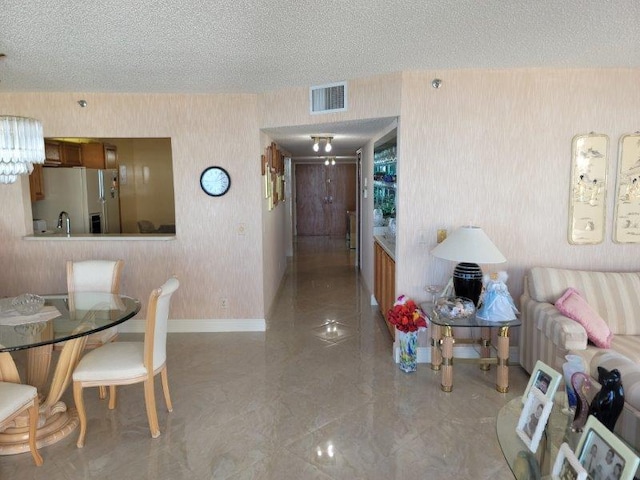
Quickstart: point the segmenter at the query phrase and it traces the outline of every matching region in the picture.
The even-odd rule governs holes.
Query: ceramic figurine
[[[599,382],[602,386],[601,390],[596,394],[589,409],[589,414],[595,417],[612,432],[624,405],[624,392],[621,380],[621,375],[618,369],[614,369],[609,371],[602,367],[598,367]]]
[[[509,275],[504,271],[492,273],[483,277],[484,291],[480,308],[476,314],[478,318],[491,321],[505,321],[514,320],[519,313],[505,283]]]
[[[571,384],[576,394],[577,400],[575,415],[571,425],[571,429],[577,432],[581,432],[586,422],[589,412],[589,404],[586,393],[591,389],[591,382],[589,376],[582,372],[575,372],[571,378]]]

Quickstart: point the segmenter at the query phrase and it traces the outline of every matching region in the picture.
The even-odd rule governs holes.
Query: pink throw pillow
[[[610,348],[613,335],[606,323],[598,313],[590,307],[578,291],[572,288],[568,288],[561,298],[555,302],[555,307],[564,315],[578,322],[585,328],[588,338],[597,346],[601,348]]]

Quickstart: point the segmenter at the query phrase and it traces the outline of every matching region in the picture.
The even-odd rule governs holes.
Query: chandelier
[[[19,175],[29,175],[33,170],[33,164],[43,164],[45,159],[43,130],[41,122],[30,118],[14,116],[0,116],[0,183],[5,184],[15,183]]]

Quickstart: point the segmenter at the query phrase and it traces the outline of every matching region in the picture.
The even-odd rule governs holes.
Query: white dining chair
[[[96,292],[116,294],[120,293],[120,281],[124,264],[124,260],[97,260],[75,261],[68,260],[66,264],[67,276],[67,289],[69,296],[69,307],[72,312],[75,308],[73,294],[79,292]],[[85,348],[92,349],[103,345],[116,339],[118,334],[118,327],[114,326],[105,330],[89,335]],[[55,345],[57,350],[63,346],[63,342]]]
[[[36,442],[36,436],[39,414],[39,403],[37,389],[30,385],[0,381],[0,431],[12,425],[17,417],[28,411],[29,419],[29,448],[33,457],[35,464],[40,467],[43,463],[43,459],[37,449]]]
[[[87,420],[82,390],[87,387],[109,386],[109,409],[116,408],[116,386],[144,382],[144,396],[149,426],[152,438],[157,438],[160,434],[157,416],[154,389],[154,376],[160,373],[166,407],[170,413],[173,409],[169,392],[166,364],[166,350],[167,326],[171,297],[180,285],[176,276],[170,278],[160,287],[151,292],[148,303],[144,338],[144,342],[115,342],[104,345],[89,352],[82,358],[73,373],[73,394],[80,422],[80,429],[77,445],[80,448],[84,446],[87,424]]]

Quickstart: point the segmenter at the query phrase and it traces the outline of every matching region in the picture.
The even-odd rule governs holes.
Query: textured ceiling
[[[307,0],[179,0],[4,0],[0,9],[0,52],[7,56],[0,60],[0,92],[26,91],[89,92],[256,93],[295,86],[309,86],[403,70],[478,68],[523,68],[640,67],[640,2],[636,0],[542,0],[538,1],[422,0],[326,0],[322,2]]]

